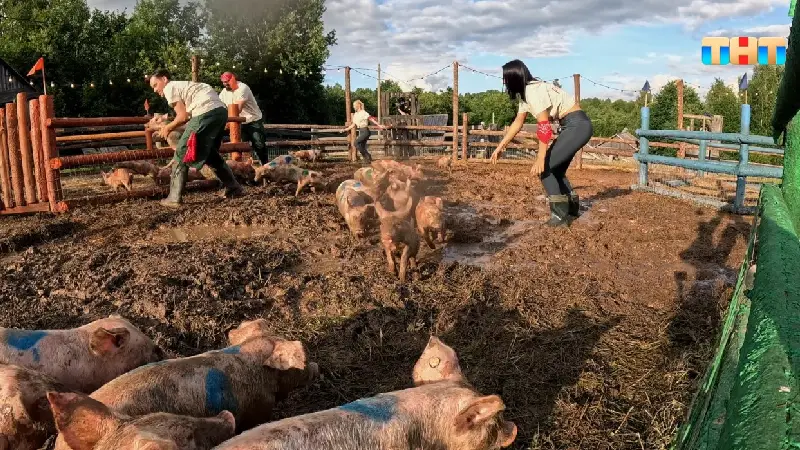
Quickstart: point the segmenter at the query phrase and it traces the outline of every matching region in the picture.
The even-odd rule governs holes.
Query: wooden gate
[[[391,129],[385,131],[384,150],[387,156],[391,155],[395,158],[404,159],[414,155],[414,147],[409,145],[399,144],[394,143],[393,141],[403,140],[412,141],[420,140],[421,130],[398,129],[393,127],[404,126],[423,126],[423,116],[415,115],[397,115],[382,118],[383,124]]]

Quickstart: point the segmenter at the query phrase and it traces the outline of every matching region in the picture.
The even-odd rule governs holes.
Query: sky
[[[704,66],[700,57],[701,39],[706,36],[788,36],[791,19],[788,15],[789,0],[405,0],[327,0],[323,18],[327,31],[335,30],[337,39],[327,63],[326,84],[344,83],[344,71],[337,66],[351,66],[351,88],[376,87],[379,63],[383,78],[398,81],[406,90],[415,87],[437,91],[453,85],[452,61],[460,61],[459,91],[463,93],[502,88],[501,65],[512,59],[522,59],[535,76],[548,80],[557,79],[569,91],[573,90],[572,74],[581,74],[581,98],[635,98],[647,80],[655,93],[669,80],[682,79],[703,97],[717,77],[736,89],[738,77],[747,72],[752,76],[752,66]],[[89,0],[90,6],[102,9],[131,9],[137,0]]]

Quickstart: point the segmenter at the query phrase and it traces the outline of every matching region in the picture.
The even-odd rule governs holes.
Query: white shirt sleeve
[[[243,101],[247,102],[254,99],[252,92],[249,86],[244,85],[240,87],[242,88],[236,90],[234,94],[234,102]]]
[[[175,105],[178,101],[181,101],[179,90],[174,82],[170,82],[165,85],[163,92],[164,96],[168,103],[171,107]]]

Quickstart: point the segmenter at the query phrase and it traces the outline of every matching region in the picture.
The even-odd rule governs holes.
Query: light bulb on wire
[[[131,83],[131,79],[129,77],[127,80],[128,83]]]
[[[70,86],[70,88],[74,89],[75,87],[74,83],[71,83]]]
[[[93,82],[91,83],[90,84],[90,88],[94,88],[95,86]]]
[[[279,73],[282,74],[283,74],[283,73],[282,69],[279,69]]]

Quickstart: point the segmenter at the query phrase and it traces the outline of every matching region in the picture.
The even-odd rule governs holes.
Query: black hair
[[[517,99],[518,96],[521,101],[526,101],[525,94],[525,89],[527,85],[533,81],[540,81],[538,77],[533,77],[527,66],[520,59],[516,59],[506,63],[502,66],[503,72],[503,81],[508,94],[512,101]]]
[[[158,69],[153,73],[152,77],[165,78],[169,81],[171,81],[171,76],[170,72],[166,69]]]

